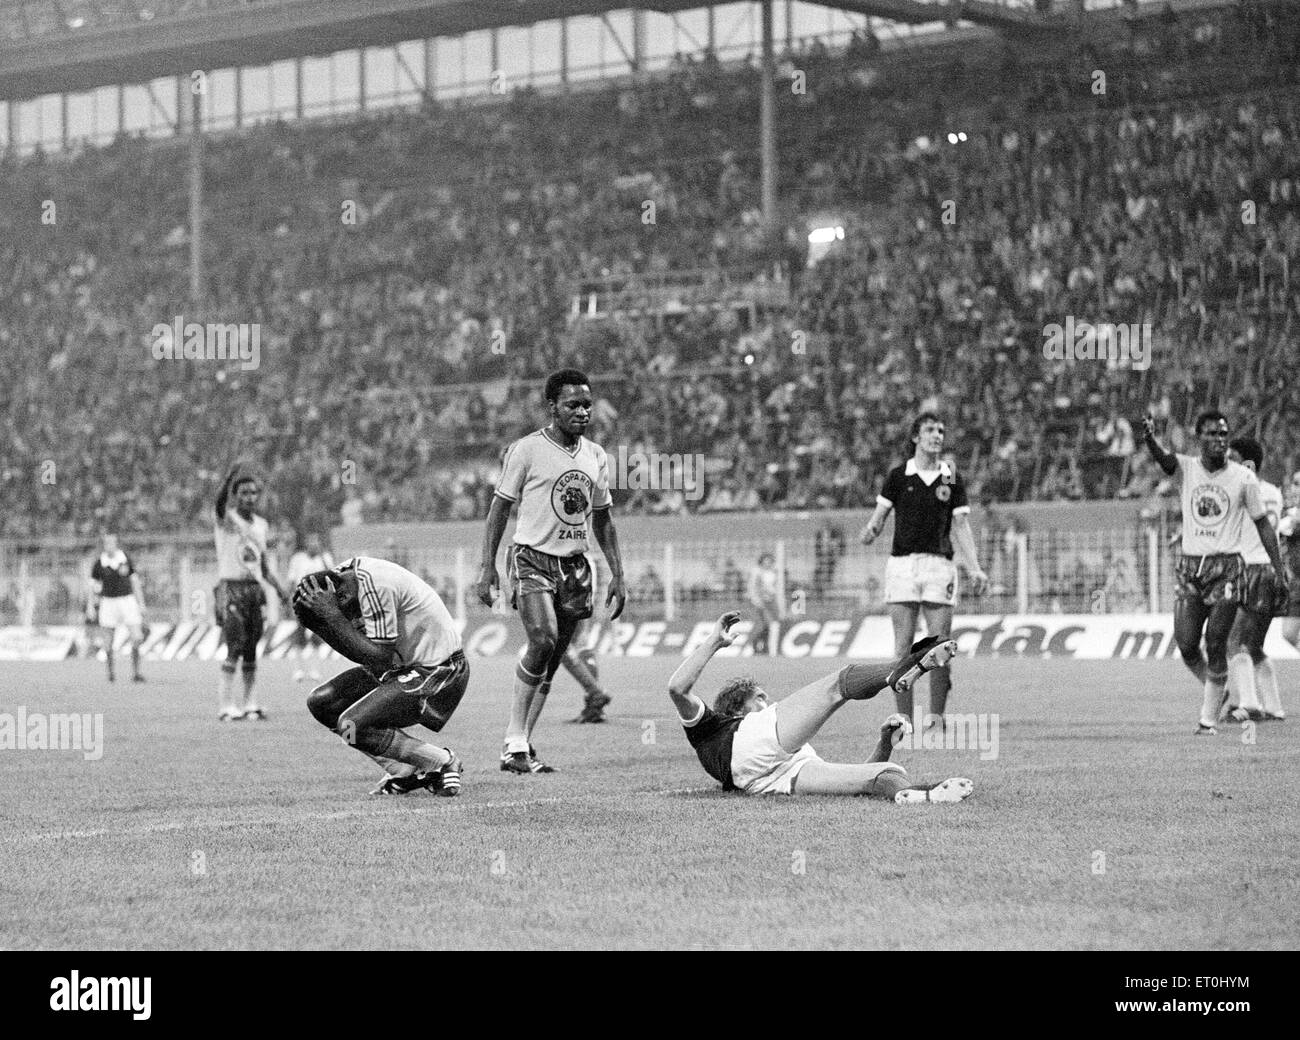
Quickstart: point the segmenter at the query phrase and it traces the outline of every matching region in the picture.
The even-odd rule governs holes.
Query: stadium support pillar
[[[6,102],[6,129],[7,135],[6,139],[8,148],[15,154],[17,154],[19,143],[20,122],[19,101],[11,99]]]
[[[126,133],[125,122],[126,116],[125,89],[125,85],[119,84],[116,89],[116,100],[117,118],[116,137]]]
[[[776,219],[776,154],[774,137],[775,71],[773,29],[773,0],[762,0],[762,22],[761,26],[762,44],[760,104],[761,203],[764,223],[769,227],[774,226]]]
[[[1028,538],[1026,534],[1021,533],[1016,536],[1016,573],[1017,595],[1017,612],[1022,615],[1029,614],[1028,549]]]
[[[69,106],[67,93],[60,93],[60,129],[61,151],[67,153],[69,144],[68,121],[68,112]],[[1261,263],[1260,268],[1262,281],[1263,266]]]
[[[664,607],[664,619],[669,622],[674,621],[676,616],[675,603],[675,576],[674,551],[672,543],[668,542],[664,544],[663,561]]]
[[[643,80],[646,70],[646,12],[639,8],[634,8],[631,13],[632,17],[632,73],[635,83]]]
[[[202,94],[195,92],[190,95],[189,154],[188,176],[190,241],[189,290],[191,305],[197,308],[202,307],[204,300],[203,253],[203,189]]]
[[[560,19],[559,62],[559,71],[560,81],[564,90],[567,91],[569,83],[569,19]]]
[[[436,98],[437,68],[437,39],[425,38],[423,42],[423,67],[424,95],[427,102],[433,102]]]
[[[233,117],[235,130],[241,128],[243,124],[243,67],[235,67],[234,72],[234,108]]]
[[[1160,594],[1159,567],[1161,555],[1160,550],[1161,543],[1159,530],[1155,526],[1151,526],[1146,530],[1148,571],[1148,610],[1152,615],[1160,612]]]
[[[367,109],[366,51],[364,47],[358,49],[358,111],[364,113]]]
[[[714,7],[711,4],[707,9],[707,53],[716,56],[716,15]]]
[[[295,119],[300,122],[304,117],[304,59],[300,56],[294,59],[294,91]]]
[[[455,573],[454,616],[463,629],[466,623],[467,616],[466,605],[466,587],[468,583],[468,571],[465,551],[464,547],[457,547],[455,557]]]

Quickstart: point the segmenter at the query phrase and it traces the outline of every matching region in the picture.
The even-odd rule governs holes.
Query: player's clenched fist
[[[476,594],[482,604],[489,607],[494,606],[495,592],[499,585],[495,567],[486,564],[480,571],[479,578],[475,585]]]

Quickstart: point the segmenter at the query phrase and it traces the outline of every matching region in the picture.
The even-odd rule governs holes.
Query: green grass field
[[[147,686],[107,685],[99,662],[6,665],[2,711],[104,713],[104,754],[97,762],[76,751],[0,750],[0,946],[7,948],[889,948],[1284,948],[1300,933],[1300,884],[1293,866],[1300,830],[1293,791],[1300,758],[1300,719],[1258,726],[1252,745],[1231,725],[1212,740],[1191,736],[1200,694],[1175,662],[959,661],[953,710],[999,714],[999,757],[983,762],[977,750],[912,750],[896,756],[916,778],[969,776],[976,793],[964,804],[908,807],[866,799],[755,799],[721,793],[699,767],[662,692],[675,658],[603,660],[613,704],[608,725],[566,725],[580,701],[576,684],[562,678],[535,737],[540,752],[562,772],[517,778],[496,769],[512,665],[508,657],[473,660],[470,693],[443,736],[466,759],[465,791],[460,799],[367,797],[378,770],[308,717],[289,662],[265,662],[261,680],[271,722],[219,725],[215,719],[215,663],[152,663]],[[824,758],[862,759],[893,702],[883,699],[844,707],[814,744]],[[835,661],[763,661],[752,671],[778,696],[836,665]],[[1300,665],[1279,664],[1285,703],[1294,711]],[[719,660],[704,680],[708,693],[736,667]]]

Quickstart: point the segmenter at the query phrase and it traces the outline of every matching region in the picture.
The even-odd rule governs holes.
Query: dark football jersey
[[[952,559],[954,554],[950,536],[952,517],[955,510],[970,508],[962,477],[944,466],[931,483],[927,483],[909,462],[891,469],[879,496],[891,503],[895,512],[895,522],[891,555],[933,554]]]
[[[684,726],[688,741],[694,749],[705,771],[713,778],[721,783],[726,790],[736,790],[732,780],[731,759],[735,731],[743,720],[745,715],[722,715],[706,705],[703,713],[694,725]]]
[[[92,567],[91,578],[101,584],[101,595],[105,598],[115,598],[133,595],[131,577],[135,572],[132,560],[124,553],[120,553],[115,557],[110,558],[102,554]]]

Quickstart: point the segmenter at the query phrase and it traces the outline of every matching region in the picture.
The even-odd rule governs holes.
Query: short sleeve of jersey
[[[598,459],[598,473],[593,492],[593,509],[602,509],[609,508],[613,502],[610,491],[608,465],[608,457],[603,448],[596,446]]]
[[[898,501],[902,493],[903,467],[896,467],[890,471],[878,496],[878,502],[887,503],[892,505]]]
[[[523,445],[525,443],[521,440],[512,444],[507,451],[504,462],[502,474],[495,492],[499,496],[512,502],[519,501],[527,476],[526,450]]]
[[[960,474],[955,474],[952,483],[951,505],[953,513],[969,512],[970,506],[964,482]]]
[[[1257,520],[1267,514],[1262,500],[1258,478],[1247,470],[1246,478],[1243,482],[1243,501],[1247,514],[1252,521]]]
[[[359,598],[366,638],[377,641],[395,641],[398,637],[396,605],[392,589],[375,583],[372,577],[358,568],[357,573]]]

